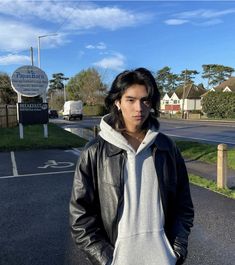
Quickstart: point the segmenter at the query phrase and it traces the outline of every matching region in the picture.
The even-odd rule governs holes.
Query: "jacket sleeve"
[[[176,265],[183,263],[187,255],[188,237],[190,233],[190,230],[193,225],[194,213],[193,205],[190,192],[189,182],[188,175],[184,160],[177,147],[176,150],[176,159],[177,181],[176,202],[176,207],[175,211],[176,216],[175,221],[173,227],[174,240],[173,245],[174,250],[180,257]]]
[[[78,161],[76,168],[74,179],[70,204],[70,225],[72,233],[72,237],[74,238],[75,242],[79,249],[86,253],[93,265],[106,265],[112,260],[113,250],[113,246],[110,244],[103,227],[99,209],[100,209],[98,193],[96,186],[96,166],[96,162],[92,161],[91,157],[95,158],[94,156],[90,156],[88,150],[84,150]]]

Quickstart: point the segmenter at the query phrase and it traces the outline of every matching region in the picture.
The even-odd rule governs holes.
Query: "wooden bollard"
[[[220,188],[227,188],[227,145],[225,144],[219,144],[217,150],[217,187]]]
[[[95,138],[98,134],[98,130],[99,132],[98,127],[96,124],[93,129],[94,135]]]

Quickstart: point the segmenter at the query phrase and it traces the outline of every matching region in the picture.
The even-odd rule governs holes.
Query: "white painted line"
[[[12,166],[13,172],[13,176],[18,176],[18,172],[16,163],[15,156],[13,151],[11,151],[11,156]]]
[[[77,156],[81,156],[80,155],[82,151],[81,148],[72,148],[72,150],[65,150],[65,152],[70,152]]]
[[[37,176],[49,175],[62,174],[69,173],[73,173],[76,171],[72,170],[70,171],[62,171],[54,172],[38,173],[26,174],[18,175],[8,176],[4,176],[0,177],[0,181],[2,179],[19,178],[22,177]]]
[[[166,134],[169,136],[174,137],[187,139],[192,140],[199,140],[208,142],[221,143],[235,145],[235,142],[220,141],[212,140],[201,138],[190,137],[182,136],[175,135],[171,134]]]

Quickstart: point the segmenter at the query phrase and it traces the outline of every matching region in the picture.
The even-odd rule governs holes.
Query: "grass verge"
[[[188,141],[180,141],[176,140],[177,145],[181,151],[183,156],[186,158],[195,160],[199,160],[205,162],[213,164],[217,164],[217,145],[208,144],[196,142]],[[234,148],[230,148],[227,153],[228,155],[228,167],[232,169],[235,169],[235,150]]]
[[[218,188],[216,182],[211,180],[206,179],[202,177],[196,176],[192,174],[189,174],[189,179],[191,183],[197,185],[201,187],[206,188],[213,191],[224,195],[230,198],[235,199],[235,189],[226,189]]]
[[[32,125],[24,126],[24,139],[19,138],[19,127],[9,128],[0,128],[0,151],[24,150],[37,149],[45,149],[58,148],[64,149],[74,147],[82,147],[88,141],[67,131],[61,128],[54,124],[48,123],[48,138],[44,138],[43,125]]]

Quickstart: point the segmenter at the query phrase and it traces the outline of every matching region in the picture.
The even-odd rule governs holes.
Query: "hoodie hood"
[[[133,147],[129,144],[126,138],[119,132],[112,128],[111,124],[111,114],[107,114],[101,119],[100,126],[100,132],[99,134],[103,139],[119,148],[120,148],[124,150],[129,151],[136,153],[138,153],[147,148],[154,142],[158,133],[156,128],[153,126],[148,130],[141,144],[136,152]]]

